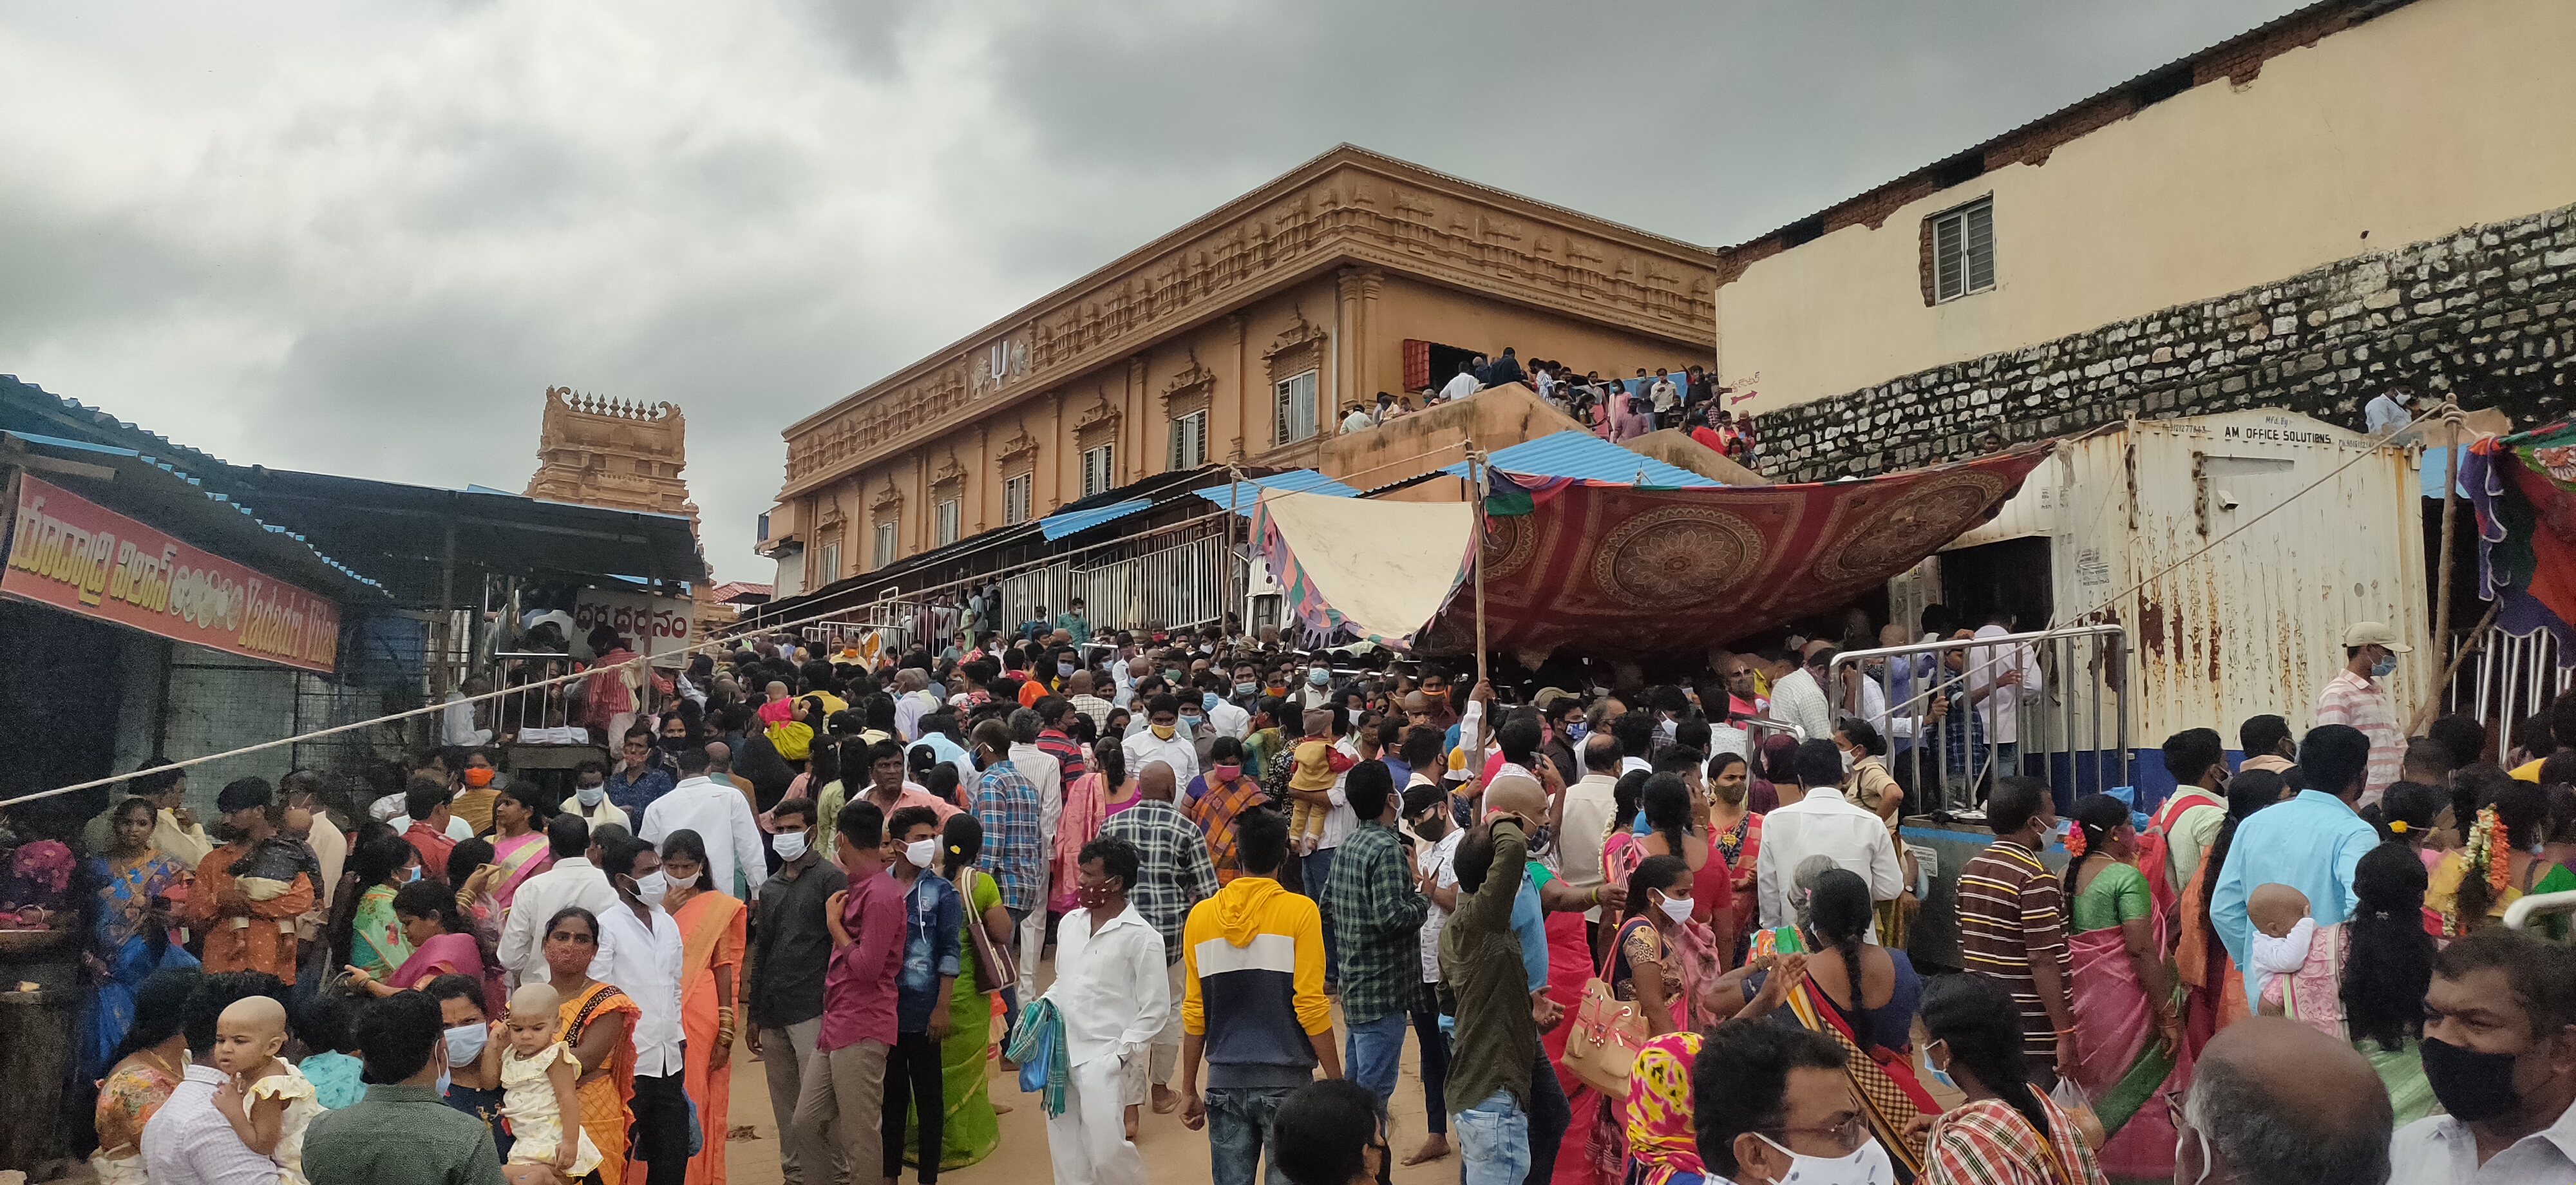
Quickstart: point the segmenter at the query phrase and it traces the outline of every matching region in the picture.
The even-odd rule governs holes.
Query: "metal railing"
[[[2533,918],[2540,915],[2560,915],[2576,913],[2576,890],[2523,896],[2507,907],[2503,922],[2508,929],[2519,931],[2526,930]]]
[[[2559,649],[2554,635],[2544,628],[2522,635],[2510,635],[2497,631],[2488,633],[2474,662],[2470,706],[2478,721],[2495,723],[2499,729],[2498,753],[2510,753],[2516,743],[2517,724],[2542,711],[2556,697],[2576,684],[2576,667],[2561,666]],[[2457,680],[2451,690],[2452,710],[2462,708]]]
[[[2029,757],[2041,759],[2040,777],[2076,796],[2132,784],[2126,632],[2118,624],[2099,624],[1981,638],[1954,639],[1838,653],[1828,679],[1837,719],[1857,715],[1875,726],[1890,748],[1889,766],[1903,780],[1909,771],[1921,806],[1960,811],[1975,804],[1979,787],[1996,774],[2023,774]],[[2026,667],[2037,672],[2040,686],[2036,695],[2004,695],[2003,677]],[[1880,708],[1865,690],[1854,704],[1845,673],[1856,670],[1875,691]],[[1937,695],[1945,702],[1940,717],[1932,718],[1931,705]],[[1996,742],[1991,733],[2012,731],[2013,742]]]

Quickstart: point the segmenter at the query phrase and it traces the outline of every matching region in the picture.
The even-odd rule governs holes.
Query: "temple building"
[[[1263,468],[1307,467],[1362,487],[1400,480],[1459,458],[1381,457],[1335,432],[1350,407],[1448,381],[1474,355],[1551,359],[1607,377],[1713,361],[1717,253],[1343,145],[789,426],[785,486],[762,526],[760,550],[779,562],[778,595],[794,596],[1153,477],[1232,461]],[[1575,426],[1533,399],[1520,426],[1480,421],[1476,442],[1490,449]]]
[[[577,392],[567,387],[548,387],[541,422],[538,467],[524,492],[527,497],[687,518],[693,535],[698,533],[699,515],[682,474],[686,464],[686,420],[679,406],[666,401],[650,405]],[[725,586],[725,590],[703,585],[692,588],[695,607],[690,617],[704,627],[734,621],[739,609],[721,593],[760,586]]]

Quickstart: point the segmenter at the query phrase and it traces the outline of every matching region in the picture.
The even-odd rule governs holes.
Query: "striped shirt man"
[[[1998,981],[2011,991],[2022,1014],[2026,1054],[2045,1066],[2055,1060],[2055,1024],[2038,991],[2032,964],[2040,958],[2055,960],[2062,984],[2070,978],[2071,959],[2064,935],[2060,881],[2029,849],[2011,840],[1999,839],[1963,867],[1958,884],[1957,916],[1965,969]]]
[[[2406,739],[2393,713],[2390,694],[2378,680],[2344,669],[2321,690],[2316,702],[2313,725],[2346,724],[2364,733],[2371,744],[2361,804],[2374,803],[2398,777]]]

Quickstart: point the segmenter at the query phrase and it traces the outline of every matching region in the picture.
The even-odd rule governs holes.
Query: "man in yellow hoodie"
[[[1254,1185],[1276,1108],[1313,1076],[1318,1064],[1327,1079],[1343,1076],[1324,990],[1325,953],[1320,912],[1312,899],[1285,890],[1275,878],[1288,853],[1288,822],[1273,809],[1246,810],[1236,823],[1241,875],[1192,909],[1183,930],[1182,1118],[1187,1128],[1209,1130],[1212,1185]],[[1201,1060],[1209,1064],[1204,1098],[1200,1090]]]

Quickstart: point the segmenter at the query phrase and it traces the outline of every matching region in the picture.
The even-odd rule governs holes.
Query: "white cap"
[[[2398,653],[2411,652],[2412,647],[2398,638],[2397,634],[2384,624],[2376,622],[2358,622],[2347,628],[2343,638],[2343,645],[2347,648],[2355,648],[2368,645],[2377,645]]]

